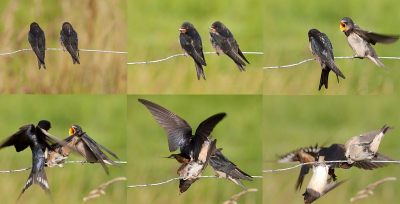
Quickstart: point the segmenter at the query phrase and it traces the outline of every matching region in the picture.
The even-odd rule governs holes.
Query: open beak
[[[342,21],[340,24],[341,33],[342,32],[343,32],[344,28],[345,30],[345,25]]]
[[[69,130],[69,136],[73,135],[75,132],[74,128],[73,127],[72,125]]]

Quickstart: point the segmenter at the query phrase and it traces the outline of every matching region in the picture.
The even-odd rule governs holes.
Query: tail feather
[[[319,91],[321,88],[323,84],[327,90],[328,88],[328,81],[330,69],[322,69],[320,81],[319,87]]]
[[[200,80],[200,76],[202,76],[205,81],[206,79],[203,68],[201,63],[199,63],[196,61],[195,60],[195,64],[197,75],[198,80]]]
[[[370,56],[366,56],[367,58],[374,62],[377,66],[382,67],[386,70],[387,70],[387,67],[382,63],[384,62],[380,61],[380,59],[376,56],[377,57]]]
[[[53,203],[54,203],[50,192],[46,174],[45,171],[45,169],[43,167],[37,174],[33,173],[33,168],[24,187],[17,200],[18,201],[27,188],[28,189],[32,184],[36,184],[38,185],[44,190],[46,194],[50,196],[52,204]]]

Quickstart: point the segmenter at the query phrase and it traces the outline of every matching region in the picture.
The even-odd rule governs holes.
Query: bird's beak
[[[181,33],[186,33],[186,29],[185,29],[181,27],[179,30]]]
[[[212,32],[216,32],[216,31],[213,27],[209,27],[209,28]]]
[[[342,21],[340,24],[341,33],[342,32],[343,32],[344,28],[345,30],[345,25]]]
[[[72,125],[69,130],[69,136],[73,135],[75,132],[74,128],[73,127]]]

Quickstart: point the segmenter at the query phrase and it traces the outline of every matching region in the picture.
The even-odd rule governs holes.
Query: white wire
[[[127,54],[127,52],[113,51],[96,50],[83,49],[79,49],[79,51],[90,52],[99,52],[108,53],[123,54]],[[15,52],[4,53],[0,53],[0,56],[5,55],[9,55],[24,51],[30,51],[33,49],[20,49],[22,50],[13,51]],[[46,50],[64,50],[61,48],[46,48]]]

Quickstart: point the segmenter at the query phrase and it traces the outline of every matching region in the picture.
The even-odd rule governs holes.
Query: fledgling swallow
[[[72,58],[74,64],[76,63],[80,64],[79,59],[79,52],[78,45],[79,39],[78,41],[78,36],[77,32],[73,29],[72,25],[68,22],[64,22],[62,26],[62,30],[60,32],[59,41],[64,51],[67,50],[70,54]]]
[[[389,44],[394,42],[398,40],[399,36],[391,36],[374,33],[370,31],[364,30],[354,23],[350,17],[344,17],[340,23],[340,28],[342,32],[346,35],[348,43],[356,55],[352,57],[362,58],[360,59],[367,58],[374,62],[377,66],[385,68],[387,70],[386,66],[381,62],[371,44],[374,45],[377,43]]]
[[[230,180],[241,187],[245,190],[247,191],[247,189],[239,179],[250,181],[252,181],[251,176],[247,174],[236,166],[235,164],[230,161],[221,153],[221,149],[219,149],[219,151],[212,154],[209,163],[212,169],[216,174],[217,177],[224,178]]]
[[[244,60],[249,64],[250,64],[243,54],[239,47],[239,46],[234,37],[227,27],[222,23],[220,21],[216,21],[209,27],[210,31],[210,36],[209,34],[211,44],[217,53],[219,55],[223,55],[225,54],[233,60],[239,69],[241,71],[245,71],[244,67],[242,67],[247,65],[240,59],[240,57]]]
[[[100,148],[106,151],[114,157],[119,160],[119,159],[116,154],[115,154],[106,148],[96,142],[85,133],[79,125],[72,125],[69,130],[69,136],[64,141],[69,143],[75,139],[79,139],[78,140],[75,145],[76,149],[78,152],[80,154],[85,158],[87,162],[94,163],[100,163],[103,167],[107,174],[109,174],[109,172],[108,168],[106,164],[112,165],[117,167],[120,168],[120,166],[109,158],[106,154],[101,151]]]
[[[385,135],[387,131],[389,131],[393,129],[393,127],[387,127],[385,124],[380,130],[376,130],[357,136],[353,137],[347,141],[344,147],[346,151],[345,156],[349,162],[347,163],[351,164],[355,161],[359,161],[370,160],[374,157],[377,152],[380,145],[380,143],[382,139]]]
[[[209,139],[207,138],[211,133],[216,125],[226,116],[226,113],[220,113],[212,116],[203,121],[198,127],[194,135],[192,135],[192,129],[190,125],[183,119],[178,116],[172,112],[161,106],[152,102],[142,99],[138,99],[139,102],[146,106],[154,118],[163,129],[167,132],[168,138],[169,151],[173,152],[180,148],[180,153],[190,157],[192,161],[193,160],[197,161],[200,153],[202,144]]]
[[[180,32],[179,39],[182,50],[182,51],[186,57],[189,55],[194,59],[197,75],[198,80],[200,80],[200,76],[202,76],[204,80],[206,80],[203,68],[202,66],[207,66],[204,56],[201,38],[196,29],[192,24],[188,22],[184,22],[181,26],[179,30]]]
[[[198,180],[207,166],[210,160],[212,154],[218,151],[221,151],[216,149],[216,144],[217,140],[212,141],[212,137],[210,137],[200,146],[200,150],[201,150],[198,158],[197,161],[193,160],[187,163],[182,164],[180,168],[178,169],[177,174],[181,177],[180,182],[179,189],[181,194],[186,191],[190,186],[193,183]]]
[[[331,183],[331,178],[328,179],[328,172],[330,168],[327,164],[323,163],[313,164],[313,174],[307,186],[305,193],[303,193],[304,198],[304,202],[305,204],[309,204],[313,202],[341,184],[346,180],[334,183]],[[318,161],[323,161],[325,157],[321,156]]]
[[[332,70],[337,76],[338,84],[339,82],[339,76],[345,79],[345,76],[341,72],[334,61],[333,47],[330,41],[327,36],[316,29],[312,29],[308,31],[309,43],[309,47],[314,57],[321,67],[322,69],[320,81],[319,86],[319,91],[323,84],[327,90],[328,88],[328,84],[329,72]]]
[[[315,162],[318,156],[325,156],[325,161],[329,161],[348,160],[345,156],[346,149],[345,151],[344,145],[340,144],[333,144],[329,147],[318,147],[317,145],[314,147],[310,146],[309,148],[301,148],[285,155],[280,157],[277,163],[288,163],[297,162],[302,163]],[[360,169],[368,170],[372,170],[378,168],[384,167],[388,165],[387,163],[361,162],[356,162],[352,164],[345,162],[342,163],[330,163],[328,173],[335,182],[336,180],[336,176],[334,170],[335,168],[339,168],[348,169],[354,166]],[[300,190],[305,176],[308,174],[310,168],[312,168],[312,164],[308,164],[303,166],[302,167],[298,179],[296,183],[296,189]],[[396,160],[378,152],[377,152],[371,161],[396,161]]]
[[[15,133],[3,141],[0,145],[0,149],[6,147],[10,146],[14,146],[17,152],[23,151],[29,146],[32,152],[32,169],[29,176],[27,181],[22,191],[17,200],[17,202],[27,188],[28,189],[32,184],[36,184],[40,186],[50,197],[53,203],[53,200],[50,192],[46,174],[44,167],[45,165],[45,159],[46,155],[44,153],[46,149],[54,150],[51,146],[50,142],[56,142],[61,144],[65,144],[61,140],[55,137],[48,133],[48,131],[51,127],[51,123],[46,120],[41,120],[36,127],[33,124],[25,125],[19,128],[19,131]]]
[[[37,57],[39,69],[40,70],[42,64],[45,70],[46,69],[45,62],[44,63],[46,46],[45,41],[45,35],[43,31],[36,22],[34,22],[30,24],[30,30],[28,33],[28,40],[30,44],[32,49],[35,53]]]

